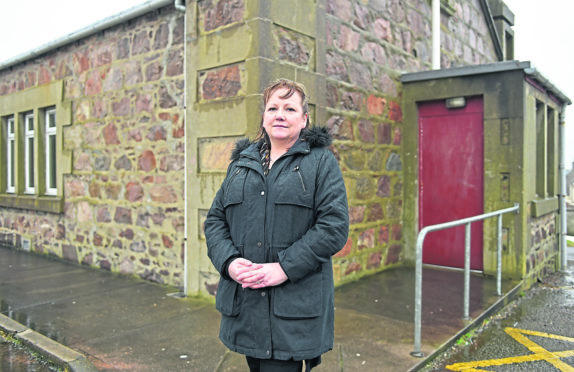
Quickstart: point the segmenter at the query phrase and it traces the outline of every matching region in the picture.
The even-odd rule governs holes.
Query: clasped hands
[[[268,263],[262,264],[254,263],[249,260],[242,258],[237,258],[230,263],[228,267],[228,272],[230,277],[244,288],[256,289],[278,285],[286,281],[288,278],[279,263]]]

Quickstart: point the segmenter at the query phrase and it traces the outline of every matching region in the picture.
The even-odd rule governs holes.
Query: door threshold
[[[430,264],[423,264],[423,267],[441,270],[451,271],[464,272],[464,268],[452,267],[438,265]],[[484,272],[480,270],[472,270],[471,268],[470,272],[474,274],[484,274]]]

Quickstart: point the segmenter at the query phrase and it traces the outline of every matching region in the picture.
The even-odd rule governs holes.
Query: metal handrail
[[[471,231],[470,227],[472,222],[481,221],[493,217],[498,216],[497,233],[497,294],[501,297],[501,276],[502,244],[502,215],[506,213],[513,212],[518,213],[519,209],[519,204],[515,203],[514,207],[503,209],[488,213],[440,224],[426,226],[419,232],[416,243],[415,290],[414,347],[414,351],[410,354],[415,357],[423,357],[424,353],[421,350],[421,319],[422,297],[422,270],[423,244],[427,233],[462,225],[465,225],[465,257],[464,280],[464,319],[469,319],[470,275],[470,239]]]

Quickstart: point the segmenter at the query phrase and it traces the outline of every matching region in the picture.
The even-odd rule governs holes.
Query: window
[[[48,195],[57,195],[57,167],[56,138],[57,131],[56,122],[56,111],[53,107],[49,109],[45,110],[44,120],[45,126],[45,141],[44,148],[46,164],[45,165],[45,180],[46,178],[45,193]]]
[[[556,172],[557,156],[557,135],[556,112],[553,108],[548,106],[543,102],[536,100],[536,112],[535,116],[536,124],[536,193],[539,198],[546,198],[555,196],[557,192],[557,176]]]
[[[536,131],[536,193],[539,198],[544,198],[546,194],[546,174],[545,170],[546,166],[546,141],[545,118],[545,107],[544,103],[540,101],[536,101],[535,125]]]
[[[35,133],[34,128],[34,117],[33,113],[28,113],[24,115],[24,151],[25,157],[24,161],[25,189],[25,193],[32,194],[35,192],[34,172],[35,169],[34,164],[35,163],[34,148]]]
[[[504,42],[505,49],[505,56],[504,60],[513,60],[514,58],[514,37],[513,33],[509,32],[506,29],[504,33],[505,37],[505,44]]]
[[[71,152],[63,148],[63,128],[71,124],[72,118],[71,101],[63,100],[64,82],[59,81],[0,96],[0,207],[5,207],[53,213],[64,213],[63,194],[63,176],[70,173],[72,168],[72,159]]]
[[[6,193],[15,193],[15,123],[14,118],[15,117],[11,116],[6,119],[6,147],[5,145],[6,153]]]
[[[549,197],[555,196],[558,192],[557,185],[557,175],[555,170],[557,169],[557,156],[558,152],[557,139],[557,124],[556,111],[552,108],[548,106],[546,115],[547,125],[547,165],[546,169],[547,177],[547,181],[546,190]]]

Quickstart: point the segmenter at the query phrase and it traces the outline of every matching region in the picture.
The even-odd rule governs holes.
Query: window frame
[[[22,114],[23,124],[24,158],[24,194],[34,194],[36,190],[35,170],[36,156],[35,146],[36,142],[36,135],[35,124],[36,122],[34,112],[29,112]]]
[[[43,109],[44,117],[44,142],[45,172],[45,195],[57,195],[58,188],[57,185],[57,135],[56,112],[56,107],[50,107]],[[51,142],[52,138],[53,142]]]
[[[8,115],[5,120],[5,128],[6,140],[5,145],[6,167],[6,181],[5,192],[13,195],[16,191],[15,172],[16,165],[15,161],[16,147],[16,121],[14,115]]]

